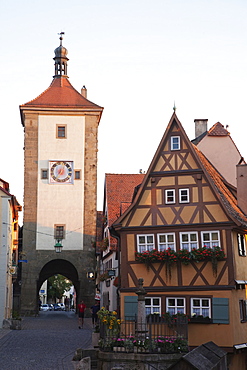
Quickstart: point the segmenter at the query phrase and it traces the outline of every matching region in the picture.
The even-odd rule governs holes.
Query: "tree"
[[[48,278],[48,285],[47,289],[48,293],[48,299],[52,299],[52,300],[56,301],[56,297],[57,299],[61,299],[65,291],[69,291],[71,287],[73,284],[65,277],[62,275],[58,274]]]

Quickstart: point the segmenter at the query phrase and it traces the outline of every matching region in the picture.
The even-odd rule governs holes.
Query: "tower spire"
[[[60,38],[60,46],[58,47],[54,50],[55,56],[53,59],[54,59],[55,63],[55,75],[52,77],[64,77],[68,78],[67,73],[67,62],[69,59],[68,60],[67,55],[68,51],[67,50],[62,44],[64,32],[60,32],[59,35],[60,35],[59,40]]]

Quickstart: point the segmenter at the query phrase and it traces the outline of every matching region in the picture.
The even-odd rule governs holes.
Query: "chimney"
[[[207,132],[207,125],[208,119],[196,119],[194,120],[195,124],[195,138],[197,138],[204,133]]]
[[[81,90],[81,95],[85,98],[87,98],[87,90],[85,86],[86,85],[84,85]]]
[[[247,196],[246,198],[247,190],[247,164],[239,164],[235,167],[237,167],[237,198],[238,206],[242,211],[246,216],[247,214]]]

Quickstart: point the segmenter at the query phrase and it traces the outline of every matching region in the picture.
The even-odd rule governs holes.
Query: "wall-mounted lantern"
[[[62,247],[63,247],[61,243],[61,240],[58,239],[56,244],[54,246],[56,253],[60,253],[62,251]]]

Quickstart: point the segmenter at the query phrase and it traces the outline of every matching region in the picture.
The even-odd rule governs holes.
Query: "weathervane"
[[[61,31],[61,32],[57,34],[60,35],[60,39],[59,37],[60,41],[60,45],[62,45],[63,35],[66,33]]]

